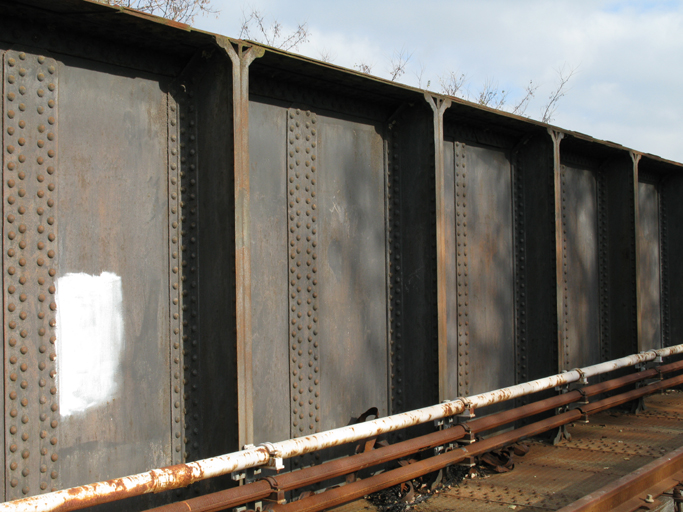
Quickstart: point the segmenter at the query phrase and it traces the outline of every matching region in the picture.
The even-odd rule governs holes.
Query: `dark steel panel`
[[[637,340],[636,310],[635,235],[635,223],[628,219],[635,219],[635,212],[633,177],[633,163],[627,154],[621,159],[610,161],[601,167],[600,173],[604,175],[605,205],[599,208],[606,208],[606,233],[607,257],[604,270],[606,274],[609,340],[603,340],[603,346],[607,351],[606,360],[616,359],[638,351]]]
[[[386,143],[387,147],[386,207],[387,225],[387,261],[386,284],[388,292],[389,307],[387,312],[389,331],[389,342],[390,352],[389,363],[390,389],[389,414],[393,414],[399,411],[403,403],[404,370],[403,359],[403,353],[404,343],[402,329],[403,316],[402,311],[404,302],[402,272],[403,265],[402,256],[402,237],[401,228],[402,224],[401,203],[402,192],[401,188],[402,180],[401,172],[402,152],[399,143],[399,127],[404,118],[404,111],[405,107],[401,107],[389,122],[390,129]]]
[[[662,344],[661,325],[660,257],[659,216],[659,202],[657,186],[653,184],[640,182],[638,186],[638,206],[639,210],[638,227],[638,263],[639,309],[638,313],[640,329],[639,336],[639,350],[647,350],[661,348]]]
[[[60,189],[59,284],[72,273],[92,281],[108,272],[112,283],[114,305],[110,313],[97,301],[82,310],[83,315],[97,315],[101,306],[120,349],[101,345],[102,339],[89,339],[89,348],[107,359],[114,375],[109,392],[83,411],[72,408],[71,415],[64,410],[64,387],[60,384],[61,423],[60,434],[60,461],[70,470],[61,472],[60,487],[66,487],[129,474],[169,464],[171,460],[171,419],[169,303],[169,227],[167,167],[167,96],[156,78],[120,74],[118,70],[83,61],[70,60],[60,67],[60,132],[61,162]],[[70,365],[68,372],[89,374],[94,368],[83,368],[75,339],[60,339],[58,367]],[[60,319],[67,312],[66,303],[59,305]],[[119,290],[120,309],[116,307],[117,286]],[[121,325],[120,338],[115,336],[117,325]],[[61,319],[58,328],[66,330],[67,326]]]
[[[592,171],[562,166],[561,175],[562,252],[563,276],[562,288],[564,324],[561,328],[562,349],[560,355],[561,369],[568,369],[590,365],[599,362],[601,356],[600,341],[598,277],[597,188],[595,175]]]
[[[400,234],[400,260],[389,269],[394,281],[394,291],[399,285],[402,301],[392,312],[394,323],[391,328],[401,342],[393,347],[392,357],[397,399],[394,411],[409,410],[437,402],[439,398],[438,373],[434,370],[438,367],[436,263],[435,168],[435,160],[433,152],[434,132],[433,113],[426,103],[421,103],[415,106],[404,108],[396,117],[397,122],[393,127],[395,146],[398,156],[400,179],[400,203],[392,198],[400,213],[400,225],[395,228]],[[406,433],[398,433],[399,438]]]
[[[288,290],[287,286],[288,266],[287,225],[287,166],[287,109],[251,100],[250,107],[250,164],[251,220],[252,311],[254,406],[254,443],[269,441],[274,442],[290,438],[290,408],[288,334]]]
[[[457,366],[459,361],[458,354],[458,340],[459,336],[458,321],[458,299],[457,260],[456,255],[458,251],[456,236],[456,208],[455,185],[455,173],[456,153],[458,153],[458,163],[460,163],[461,148],[456,149],[453,141],[444,141],[443,145],[444,163],[444,193],[445,227],[444,231],[446,255],[445,268],[447,310],[447,323],[448,343],[447,347],[449,371],[448,387],[446,399],[452,399],[459,396],[459,383],[465,380],[458,377]]]
[[[660,202],[661,224],[660,223],[662,290],[662,332],[663,344],[670,346],[683,337],[683,315],[678,314],[683,308],[683,266],[677,264],[679,254],[683,253],[683,239],[678,228],[683,222],[683,203],[680,199],[683,195],[683,177],[673,174],[669,174],[661,181],[660,196]]]
[[[58,487],[59,473],[57,445],[59,419],[55,367],[55,303],[56,248],[61,255],[56,239],[57,118],[58,78],[57,63],[52,59],[19,51],[8,51],[4,57],[3,99],[4,103],[3,149],[4,257],[4,336],[8,346],[5,356],[5,389],[9,392],[5,401],[6,432],[5,436],[7,476],[6,489],[8,500],[36,494]]]
[[[515,234],[516,256],[517,319],[516,324],[518,340],[518,382],[525,382],[552,374],[557,366],[557,333],[554,196],[553,147],[550,137],[546,133],[523,141],[516,150],[514,159],[516,224]]]
[[[380,415],[387,415],[387,374],[388,364],[386,319],[385,242],[385,186],[383,140],[377,128],[372,125],[318,115],[319,165],[318,202],[320,215],[318,238],[320,245],[318,271],[320,281],[319,288],[321,357],[320,369],[323,376],[321,384],[321,420],[319,428],[323,430],[347,424],[351,419],[371,407],[377,407]]]
[[[467,261],[467,266],[462,266],[465,279],[469,278],[469,290],[465,289],[463,301],[469,315],[463,317],[466,333],[469,326],[469,336],[464,337],[469,343],[469,355],[466,344],[464,348],[464,356],[469,358],[469,375],[464,376],[465,394],[473,394],[512,385],[515,381],[514,296],[513,262],[511,166],[507,155],[503,151],[470,146],[466,148],[466,166],[460,169],[462,180],[467,186],[463,186],[459,198],[456,191],[456,202],[463,201],[463,217],[457,219],[458,228],[467,234],[464,246],[458,248],[458,263],[463,259]],[[456,166],[456,184],[459,170]]]
[[[232,71],[230,62],[225,54],[216,53],[207,61],[203,61],[193,90],[197,108],[198,198],[197,238],[199,325],[196,373],[189,393],[197,403],[192,419],[199,433],[196,437],[198,446],[193,452],[193,458],[199,459],[238,450],[237,418],[236,341],[235,240],[234,145],[232,114]],[[206,487],[215,488],[216,482],[208,481]]]

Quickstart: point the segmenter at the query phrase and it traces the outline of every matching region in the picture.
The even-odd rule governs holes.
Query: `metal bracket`
[[[559,427],[556,435],[553,440],[553,445],[557,445],[563,440],[571,441],[572,436],[571,435],[568,431],[566,425],[561,425],[563,426]]]
[[[279,472],[280,470],[284,469],[284,465],[283,458],[279,457],[271,457],[268,462],[264,467],[265,468],[270,470],[274,470]]]
[[[231,480],[236,481],[244,480],[245,483],[250,483],[256,480],[261,473],[261,468],[250,468],[239,471],[235,471],[231,473]]]
[[[588,380],[585,374],[582,369],[578,368],[574,368],[574,369],[570,371],[575,371],[580,374],[580,378],[578,382],[578,383],[582,385],[586,385],[588,384]]]
[[[590,403],[588,398],[584,391],[582,390],[578,390],[582,397],[580,401],[576,403],[579,405],[586,405]]]
[[[459,445],[468,445],[472,444],[476,442],[476,435],[468,430],[466,436],[458,440],[457,443]],[[457,466],[472,468],[476,465],[475,458],[473,455],[462,460]]]

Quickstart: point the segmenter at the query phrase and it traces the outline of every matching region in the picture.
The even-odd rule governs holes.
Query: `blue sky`
[[[299,48],[298,52],[319,59],[324,52],[330,54],[335,64],[350,67],[362,62],[372,66],[372,74],[387,78],[392,56],[403,49],[411,55],[406,74],[399,80],[418,87],[418,76],[422,73],[422,85],[439,92],[439,77],[451,72],[465,73],[470,96],[474,96],[487,80],[508,91],[508,105],[512,105],[530,79],[538,87],[535,98],[525,114],[539,120],[543,106],[558,79],[557,69],[575,70],[566,95],[559,104],[552,124],[678,161],[683,161],[683,1],[531,0],[426,0],[418,5],[414,0],[372,1],[318,1],[279,2],[272,0],[212,0],[220,15],[197,18],[194,24],[199,28],[235,37],[239,36],[243,13],[258,8],[270,21],[278,20],[286,31],[305,21],[311,33],[310,41]]]

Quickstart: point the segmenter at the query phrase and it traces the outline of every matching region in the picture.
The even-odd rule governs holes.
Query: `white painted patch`
[[[69,416],[110,400],[116,395],[119,383],[121,357],[124,348],[122,306],[122,284],[121,277],[109,272],[103,272],[98,276],[81,273],[70,273],[58,279],[56,292],[57,312],[57,379],[61,417]]]

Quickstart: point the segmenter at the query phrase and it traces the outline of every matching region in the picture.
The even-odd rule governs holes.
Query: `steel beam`
[[[438,354],[439,400],[448,400],[448,347],[447,314],[446,260],[446,224],[443,139],[443,115],[446,109],[450,107],[451,99],[435,96],[430,93],[425,93],[425,98],[434,112],[435,182],[436,204],[437,290]]]
[[[233,80],[234,169],[235,219],[235,237],[237,348],[238,441],[240,447],[253,443],[253,391],[252,358],[251,295],[250,239],[249,230],[250,217],[249,149],[249,66],[255,59],[264,55],[265,49],[256,46],[246,47],[242,44],[235,45],[225,38],[217,38],[217,42],[221,45],[231,59]]]

